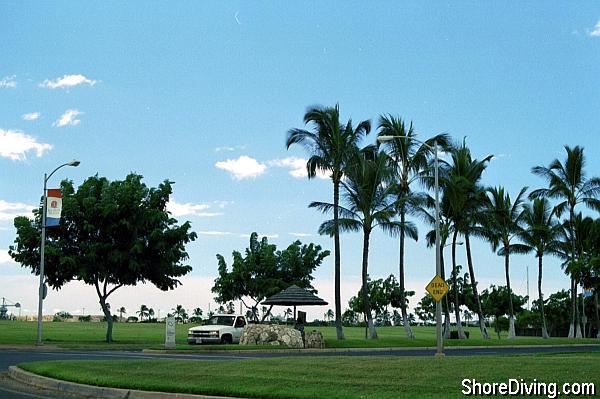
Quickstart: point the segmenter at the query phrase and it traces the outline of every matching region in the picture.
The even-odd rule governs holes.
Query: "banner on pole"
[[[59,225],[61,215],[62,207],[62,195],[60,189],[47,189],[46,206],[46,227],[55,227]]]

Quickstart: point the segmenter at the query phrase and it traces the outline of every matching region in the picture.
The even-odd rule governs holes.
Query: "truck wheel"
[[[221,339],[221,343],[226,344],[232,344],[232,336],[230,335],[223,335]]]

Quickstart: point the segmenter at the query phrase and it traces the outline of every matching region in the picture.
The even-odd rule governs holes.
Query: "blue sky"
[[[322,216],[306,207],[311,200],[331,200],[331,183],[324,179],[306,180],[298,166],[306,155],[300,147],[286,152],[284,142],[287,130],[300,126],[307,106],[340,104],[343,119],[375,121],[380,113],[390,113],[412,121],[422,138],[444,131],[459,139],[466,136],[475,157],[496,156],[483,177],[486,184],[503,184],[513,196],[523,186],[537,187],[544,183],[530,173],[530,168],[563,157],[563,144],[585,146],[588,175],[600,175],[598,128],[600,121],[600,6],[595,2],[517,3],[413,3],[305,2],[285,5],[273,2],[181,2],[174,4],[46,2],[0,2],[0,204],[0,274],[7,282],[0,294],[34,309],[36,300],[35,279],[8,259],[5,252],[14,239],[11,219],[39,201],[44,173],[73,158],[81,159],[80,167],[63,169],[51,180],[56,187],[62,177],[80,183],[93,173],[119,180],[132,171],[144,175],[147,184],[154,185],[167,178],[175,182],[172,209],[180,220],[190,220],[200,237],[188,247],[194,271],[174,293],[162,294],[147,287],[121,289],[113,301],[132,309],[143,302],[165,310],[177,305],[207,308],[216,267],[215,254],[245,248],[250,231],[268,234],[272,242],[284,247],[297,238],[332,248],[332,242],[315,234]],[[433,253],[421,242],[407,244],[408,284],[422,296],[424,284],[434,275]],[[342,238],[344,298],[354,295],[359,284],[361,236],[355,233]],[[377,232],[372,242],[371,275],[381,277],[397,272],[397,242]],[[92,288],[73,285],[49,296],[47,310],[97,308]],[[476,271],[484,286],[503,283],[502,260],[479,242],[475,249]],[[515,256],[512,268],[515,290],[525,293],[525,264],[534,282],[534,259]],[[319,292],[332,303],[332,257],[316,273]],[[549,260],[544,280],[549,291],[569,287],[556,261]],[[74,294],[82,304],[77,308],[70,304]]]

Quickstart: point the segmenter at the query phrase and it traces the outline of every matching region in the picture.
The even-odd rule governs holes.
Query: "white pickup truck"
[[[193,327],[188,330],[188,335],[187,340],[188,344],[215,343],[225,343],[223,344],[239,343],[243,330],[247,323],[245,316],[241,315],[223,314],[218,314],[209,318],[204,325]]]

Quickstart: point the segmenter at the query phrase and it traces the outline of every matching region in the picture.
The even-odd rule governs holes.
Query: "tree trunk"
[[[404,328],[408,338],[415,338],[411,328],[410,323],[408,319],[406,306],[405,283],[404,256],[405,232],[404,228],[405,218],[405,211],[403,206],[400,213],[401,223],[400,237],[399,260],[399,276],[400,292],[401,310]]]
[[[458,291],[457,281],[456,258],[456,241],[458,232],[456,230],[453,234],[452,249],[452,257],[453,271],[452,275],[454,296],[454,309],[458,334],[458,339],[467,339],[465,334],[461,323],[460,314],[459,298]]]
[[[574,285],[574,279],[571,277],[570,281],[571,285],[570,293],[571,305],[571,320],[569,329],[568,338],[574,338],[575,336],[575,314]]]
[[[467,259],[472,288],[474,297],[477,307],[480,328],[482,335],[483,339],[488,339],[490,338],[485,325],[485,319],[483,315],[480,299],[478,293],[477,287],[477,283],[475,278],[474,271],[471,254],[470,245],[469,235],[468,232],[465,236],[465,243],[466,247]]]
[[[583,338],[582,333],[581,327],[579,310],[578,303],[578,294],[577,290],[578,290],[577,282],[575,280],[574,285],[574,293],[575,315],[575,319],[576,333],[575,338],[580,339],[578,338]]]
[[[364,230],[363,252],[362,267],[362,288],[363,298],[364,312],[368,328],[372,339],[376,339],[378,338],[377,334],[372,318],[371,310],[369,301],[368,284],[368,263],[369,245],[370,231]]]
[[[599,307],[598,292],[598,288],[595,289],[594,298],[595,318],[596,322],[597,334],[596,338],[600,339],[600,318]]]
[[[112,340],[113,320],[112,315],[111,315],[109,307],[108,307],[106,302],[106,298],[102,297],[101,297],[99,302],[103,311],[105,317],[107,322],[107,330],[105,340],[108,343],[112,343],[113,339]]]
[[[444,309],[444,316],[443,335],[445,339],[450,339],[450,313],[449,308],[450,310],[449,303],[448,294],[446,294],[443,299]],[[443,252],[443,243],[441,243],[440,248],[440,253],[441,276],[445,282],[445,270]]]
[[[334,171],[334,181],[333,179],[334,187],[334,263],[335,297],[335,321],[337,337],[338,340],[345,340],[342,324],[341,299],[341,285],[340,247],[339,228],[338,224],[339,214],[339,191],[340,177],[335,174],[340,172]]]
[[[515,330],[514,311],[512,299],[512,292],[510,284],[509,267],[509,254],[508,250],[509,250],[508,246],[505,246],[506,253],[505,254],[505,274],[509,299],[509,322],[508,339],[514,339],[516,336]]]
[[[547,330],[545,314],[544,306],[544,302],[542,290],[542,272],[543,254],[540,253],[538,257],[538,294],[541,313],[542,323],[542,335],[543,339],[548,339],[549,337]]]

